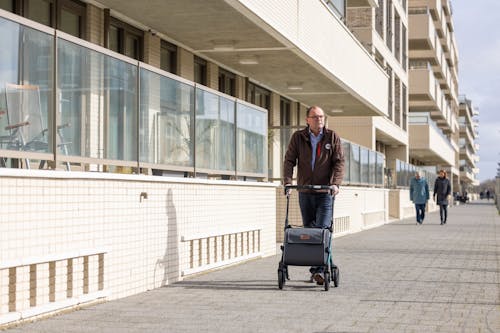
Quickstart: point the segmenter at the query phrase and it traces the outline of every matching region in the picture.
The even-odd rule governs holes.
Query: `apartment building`
[[[388,78],[388,84],[387,115],[370,117],[353,117],[348,114],[333,120],[337,129],[341,136],[374,150],[381,152],[385,155],[385,186],[391,188],[397,186],[396,171],[398,161],[408,163],[408,126],[407,122],[408,108],[408,25],[407,4],[406,0],[377,0],[379,1],[363,7],[359,3],[352,7],[347,8],[346,22],[349,28],[385,72]],[[370,81],[370,77],[366,77],[366,81]]]
[[[330,119],[328,126],[338,129],[334,119],[339,113],[351,117],[378,117],[395,119],[378,125],[390,138],[376,130],[379,146],[345,141],[349,172],[336,207],[335,230],[338,236],[388,223],[388,191],[383,188],[384,146],[402,146],[399,158],[406,158],[403,98],[399,109],[388,106],[389,90],[398,85],[382,65],[345,25],[349,5],[374,7],[373,1],[315,1],[198,0],[148,1],[9,0],[0,2],[0,32],[2,64],[0,71],[0,196],[4,212],[0,226],[0,325],[98,299],[115,299],[174,282],[192,274],[275,253],[283,197],[275,181],[281,178],[282,153],[292,130],[304,126],[306,106],[321,105]],[[399,86],[403,92],[404,73],[399,73]]]
[[[460,150],[457,163],[460,171],[460,192],[464,192],[473,193],[473,186],[480,185],[477,176],[480,170],[476,167],[479,160],[478,152],[479,146],[476,142],[478,138],[478,128],[479,124],[476,117],[479,115],[479,111],[473,107],[472,101],[462,94],[459,98],[459,118],[458,120],[460,129],[459,140],[459,146]]]
[[[447,169],[455,192],[460,185],[460,172],[456,162],[459,151],[459,129],[458,116],[459,112],[458,91],[458,53],[454,33],[451,2],[447,0],[410,0],[408,12],[409,18],[409,84],[410,88],[409,99],[409,153],[410,163],[427,169],[434,172],[438,169]]]

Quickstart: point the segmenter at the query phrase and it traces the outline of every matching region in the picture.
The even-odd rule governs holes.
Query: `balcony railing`
[[[410,164],[400,160],[396,160],[396,179],[395,186],[405,188],[410,186],[410,181],[414,176],[416,171],[420,171],[421,175],[427,180],[429,186],[430,192],[433,189],[435,181],[437,177],[437,171],[435,167],[424,167],[420,166],[420,167]]]
[[[21,23],[15,21],[15,15],[4,17],[0,14],[0,33],[2,66],[0,72],[0,154],[3,166],[19,167],[24,161],[37,160],[52,165],[66,164],[80,170],[130,172],[139,172],[143,169],[150,169],[157,173],[174,171],[183,174],[207,174],[243,177],[267,177],[267,110],[212,90],[56,30],[41,26],[23,18]],[[39,94],[39,113],[41,136],[39,145],[18,144],[25,139],[18,137],[9,120],[15,111],[7,102],[5,88],[8,83],[36,87]],[[26,126],[31,127],[34,123],[26,120]]]
[[[379,152],[358,145],[342,139],[343,148],[345,159],[345,171],[344,178],[342,183],[346,185],[383,187],[387,186],[387,182],[384,178],[385,162],[385,155]],[[280,143],[281,147],[280,161],[283,161],[292,134],[297,130],[304,127],[297,126],[276,128],[280,133]]]

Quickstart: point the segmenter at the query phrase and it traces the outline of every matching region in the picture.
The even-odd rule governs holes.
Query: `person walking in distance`
[[[416,218],[417,224],[422,224],[425,217],[425,211],[427,202],[429,199],[429,189],[428,184],[425,178],[421,177],[420,172],[416,170],[415,177],[411,179],[410,186],[410,200],[414,203],[416,211]]]
[[[444,169],[439,171],[439,176],[436,180],[434,186],[434,190],[433,197],[436,203],[440,208],[440,213],[441,225],[446,224],[447,220],[447,213],[448,199],[451,193],[451,187],[449,179],[447,177],[447,173]]]
[[[296,131],[291,138],[284,159],[283,183],[291,186],[294,167],[297,166],[297,185],[323,185],[334,186],[331,192],[327,190],[321,191],[299,190],[299,204],[304,227],[321,228],[329,228],[333,220],[333,206],[335,197],[339,192],[339,187],[343,178],[345,161],[340,137],[332,130],[325,127],[325,117],[324,112],[319,106],[311,106],[306,113],[306,128]],[[324,280],[322,274],[321,267],[311,267],[310,271],[314,280],[319,284],[323,284]]]

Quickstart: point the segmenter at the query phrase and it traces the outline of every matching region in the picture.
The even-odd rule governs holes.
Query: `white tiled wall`
[[[189,270],[193,256],[199,270],[226,264],[222,259],[222,238],[225,234],[224,252],[233,247],[231,257],[235,262],[249,255],[268,256],[276,253],[276,213],[275,186],[271,184],[240,182],[231,182],[146,176],[54,171],[0,169],[0,207],[0,318],[8,312],[9,292],[8,267],[16,266],[16,313],[30,308],[30,279],[28,262],[38,262],[36,304],[50,301],[49,262],[56,261],[54,294],[55,302],[67,300],[68,282],[67,274],[68,258],[73,258],[72,298],[105,290],[109,299],[115,299],[161,286],[182,279],[181,272]],[[103,289],[99,287],[99,254],[78,256],[78,253],[94,253],[104,253]],[[246,243],[252,242],[254,230],[260,231],[260,245],[255,250]],[[183,239],[195,239],[194,243],[202,243],[201,251]],[[142,192],[147,193],[147,198],[141,197]],[[228,243],[230,238],[238,243]],[[200,268],[198,257],[202,255]]]

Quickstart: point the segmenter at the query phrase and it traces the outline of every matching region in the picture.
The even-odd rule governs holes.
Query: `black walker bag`
[[[286,228],[283,247],[283,264],[287,265],[304,266],[326,266],[328,263],[328,257],[330,249],[331,233],[329,229],[311,228]]]

